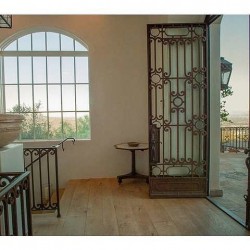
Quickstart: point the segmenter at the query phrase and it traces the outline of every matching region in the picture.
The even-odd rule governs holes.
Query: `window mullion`
[[[36,126],[35,115],[36,117],[35,111],[36,113],[35,108],[34,92],[34,80],[33,65],[33,55],[31,58],[31,68],[32,84],[31,82],[32,86],[32,105],[33,111],[32,109],[33,123],[33,139],[36,139],[36,135],[35,130],[36,130]]]
[[[4,58],[2,57],[0,57],[1,70],[0,74],[1,72],[1,76],[0,91],[0,112],[2,112],[2,113],[6,111],[5,98],[5,83],[4,66]]]
[[[77,111],[77,104],[76,95],[77,91],[76,86],[76,60],[74,55],[73,59],[74,57],[74,82],[75,98],[75,135],[77,139],[78,137],[78,129],[77,114],[78,114]],[[74,52],[75,50],[75,39],[74,41]]]
[[[50,126],[49,111],[50,113],[49,108],[49,97],[48,80],[48,58],[46,55],[45,59],[46,58],[45,64],[46,62],[46,68],[45,66],[46,70],[46,101],[47,109],[46,107],[47,123],[47,132],[48,130],[47,138],[49,139],[50,130]],[[47,32],[45,32],[45,49],[47,52]]]
[[[18,97],[18,102],[19,114],[20,112],[21,107],[20,98],[20,79],[19,74],[20,76],[19,67],[19,56],[17,56],[17,83]],[[17,51],[18,49],[18,38],[17,40]],[[21,135],[20,137],[22,138]]]
[[[33,139],[36,139],[36,135],[35,130],[36,132],[36,128],[35,115],[36,117],[35,111],[35,107],[34,92],[34,74],[33,69],[34,69],[33,65],[34,63],[33,56],[31,56],[31,76],[32,92],[32,105],[33,111],[32,109],[33,125]],[[31,51],[33,48],[32,35],[31,38]]]
[[[46,66],[46,109],[47,121],[47,125],[48,137],[49,139],[50,129],[50,121],[49,112],[50,114],[49,107],[49,96],[48,81],[48,59],[46,56],[46,62],[45,60]]]
[[[63,108],[63,101],[62,86],[62,58],[60,55],[59,59],[60,57],[60,90],[61,106],[61,127],[62,137],[63,139],[64,131],[64,126],[63,121],[64,123]],[[59,47],[61,52],[61,34],[59,37]]]
[[[18,104],[19,110],[21,106],[20,105],[20,87],[19,78],[20,80],[19,73],[19,56],[17,56],[17,81],[18,95]],[[18,38],[17,40],[17,51],[18,49]],[[20,113],[20,110],[19,111]]]
[[[20,79],[19,74],[20,76],[19,67],[19,57],[17,57],[17,82],[18,96],[18,107],[20,108],[21,107],[20,98]]]

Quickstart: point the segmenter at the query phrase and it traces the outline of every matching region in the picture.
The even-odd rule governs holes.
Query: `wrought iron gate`
[[[208,172],[208,155],[207,151],[208,135],[208,97],[207,60],[206,56],[207,52],[207,29],[205,24],[161,24],[151,25],[148,25],[148,68],[149,90],[149,147],[150,175],[149,180],[151,197],[205,197],[207,194]]]

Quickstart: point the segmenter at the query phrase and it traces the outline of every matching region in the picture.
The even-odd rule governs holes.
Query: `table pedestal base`
[[[131,153],[132,158],[131,159],[131,171],[129,174],[121,175],[117,176],[118,183],[120,184],[122,183],[122,179],[134,178],[139,179],[146,179],[146,182],[149,183],[149,179],[147,175],[144,175],[136,173],[136,166],[135,151],[139,150],[142,151],[146,150],[148,149],[148,145],[144,146],[144,144],[140,144],[139,147],[131,147],[126,145],[128,144],[118,144],[114,146],[118,149],[129,150]]]
[[[131,173],[123,175],[117,176],[118,183],[120,184],[122,183],[122,179],[134,178],[139,179],[146,179],[146,182],[149,183],[149,180],[147,175],[137,174],[139,173],[132,173],[131,171]]]

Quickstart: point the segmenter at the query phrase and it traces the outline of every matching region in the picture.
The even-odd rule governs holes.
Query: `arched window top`
[[[78,52],[84,51],[88,51],[87,46],[81,43],[75,39],[67,35],[58,32],[48,31],[40,31],[38,32],[32,32],[28,34],[23,35],[17,38],[3,48],[3,51],[80,51]]]
[[[89,54],[87,45],[74,35],[57,29],[44,27],[40,28],[34,28],[13,35],[0,44],[0,105],[5,113],[20,113],[24,115],[25,121],[20,138],[22,140],[56,140],[63,139],[67,137],[73,137],[77,139],[90,139],[89,77]]]

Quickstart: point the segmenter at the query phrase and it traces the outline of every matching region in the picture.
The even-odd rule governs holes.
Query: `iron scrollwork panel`
[[[149,97],[150,153],[150,176],[155,177],[183,176],[188,177],[207,177],[207,155],[206,150],[208,125],[207,106],[207,92],[208,88],[206,58],[206,26],[202,24],[195,24],[181,25],[148,25],[148,32],[149,74]],[[156,128],[159,134],[158,151],[155,155],[156,150],[154,138],[151,134]]]

